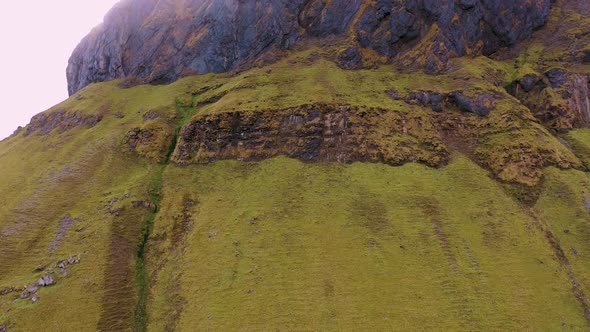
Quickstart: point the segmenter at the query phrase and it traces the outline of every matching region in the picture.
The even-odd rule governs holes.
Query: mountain
[[[273,61],[282,52],[312,44],[321,45],[332,44],[333,57],[342,67],[359,67],[375,58],[386,62],[397,57],[399,61],[421,65],[434,72],[448,68],[449,58],[471,54],[491,54],[503,46],[511,45],[530,36],[533,30],[545,24],[548,19],[550,0],[520,0],[512,2],[493,0],[443,0],[368,1],[364,0],[305,0],[223,1],[211,0],[157,1],[153,0],[137,1],[120,2],[107,16],[104,23],[85,38],[72,55],[67,72],[70,95],[91,83],[120,78],[131,77],[139,82],[171,83],[184,75],[225,72]]]
[[[347,330],[588,330],[590,319],[590,3],[568,0],[544,1],[351,1],[121,0],[73,52],[67,72],[71,98],[34,117],[28,125],[0,143],[0,309],[0,332],[42,330],[56,331]]]

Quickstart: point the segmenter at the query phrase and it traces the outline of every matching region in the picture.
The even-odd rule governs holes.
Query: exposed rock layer
[[[32,118],[30,124],[26,127],[24,135],[28,136],[34,133],[41,135],[45,135],[48,134],[55,129],[59,129],[61,133],[77,127],[84,126],[90,128],[96,126],[102,119],[102,115],[98,114],[94,115],[88,115],[78,112],[70,112],[63,110],[47,113],[40,113]]]
[[[580,161],[563,146],[537,143],[555,140],[549,134],[541,131],[525,108],[510,100],[502,99],[503,103],[510,103],[507,111],[496,110],[498,120],[463,108],[462,101],[469,101],[472,106],[486,98],[502,98],[489,93],[471,96],[461,95],[463,99],[457,100],[456,96],[447,96],[437,105],[441,112],[422,111],[406,112],[345,105],[315,104],[280,110],[251,111],[196,115],[182,128],[172,160],[175,164],[196,164],[228,159],[251,161],[261,160],[281,155],[312,162],[378,162],[394,165],[416,162],[435,167],[443,166],[450,161],[451,151],[455,150],[469,156],[500,180],[534,186],[542,180],[542,169],[549,166],[556,166],[564,169],[581,167]],[[437,100],[438,93],[417,92],[409,95],[428,95]],[[505,141],[500,141],[498,135],[511,137]],[[415,103],[415,99],[408,99],[410,103]]]
[[[238,112],[210,115],[195,120],[182,129],[181,138],[173,160],[179,163],[200,163],[224,159],[259,160],[279,155],[283,155],[307,161],[341,162],[347,163],[358,161],[383,162],[396,165],[414,161],[433,166],[441,166],[448,161],[449,154],[429,119],[418,115],[404,114],[376,109],[361,109],[343,105],[306,105],[298,108],[266,112]]]
[[[571,73],[561,69],[551,69],[543,75],[527,75],[516,81],[510,88],[510,92],[532,111],[535,116],[549,128],[557,132],[563,132],[576,128],[587,127],[590,123],[590,75],[577,73]]]
[[[429,73],[447,69],[449,58],[470,54],[491,54],[503,46],[509,46],[531,35],[533,30],[545,24],[549,14],[550,0],[519,0],[511,1],[489,0],[398,0],[394,1],[344,0],[270,0],[248,1],[194,0],[125,0],[118,4],[105,18],[104,24],[95,29],[84,39],[71,56],[67,72],[69,93],[72,94],[91,83],[120,78],[132,78],[138,82],[169,83],[188,73],[222,72],[254,65],[258,61],[273,60],[279,52],[307,42],[341,40],[335,47],[335,57],[343,67],[353,68],[362,65],[366,53],[390,60],[396,58],[403,62],[423,66]]]

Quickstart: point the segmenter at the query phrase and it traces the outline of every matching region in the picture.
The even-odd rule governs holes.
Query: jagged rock
[[[347,69],[356,69],[362,67],[362,55],[358,47],[350,47],[343,50],[338,54],[337,58],[338,62],[342,68]]]
[[[50,275],[45,275],[38,280],[37,283],[40,286],[45,287],[49,286],[54,285],[57,283]]]
[[[488,115],[493,108],[495,98],[492,94],[488,93],[484,93],[473,96],[468,96],[460,92],[454,92],[449,95],[453,98],[458,107],[463,111],[474,113],[479,115],[484,116]]]
[[[143,117],[144,121],[151,121],[156,119],[160,117],[160,115],[158,112],[152,111],[147,111],[144,115]]]
[[[552,88],[558,88],[563,86],[566,81],[566,72],[562,69],[558,68],[554,68],[546,72],[545,74],[547,77]]]
[[[445,96],[439,93],[426,91],[421,91],[417,92],[412,92],[403,100],[411,104],[417,104],[422,106],[429,107],[436,112],[440,112],[443,110],[441,104]]]
[[[0,332],[7,332],[7,327],[4,325],[0,325]]]
[[[71,256],[68,258],[67,262],[70,266],[71,265],[79,264],[80,260],[80,255],[76,256],[78,257]]]
[[[398,56],[433,73],[448,68],[450,58],[468,54],[491,54],[503,46],[510,46],[531,35],[533,30],[545,24],[550,10],[550,0],[518,0],[512,1],[490,0],[422,0],[377,0],[272,0],[250,1],[184,0],[182,14],[178,14],[173,0],[129,0],[120,2],[105,18],[104,24],[95,29],[84,39],[71,56],[67,70],[69,94],[73,94],[90,83],[122,78],[130,82],[169,83],[187,74],[230,71],[239,68],[250,67],[260,62],[275,61],[280,52],[306,43],[338,41],[333,45],[344,44],[344,51],[338,52],[336,57],[343,67],[356,68],[363,62],[359,48],[369,49],[380,56],[392,59]],[[414,47],[417,51],[404,53]]]
[[[527,75],[517,81],[518,85],[526,92],[531,92],[534,88],[543,89],[547,86],[546,85],[543,80],[542,77],[535,75]]]
[[[520,79],[515,81],[512,88],[507,90],[531,110],[535,116],[546,126],[557,132],[562,132],[581,127],[587,126],[590,122],[590,75],[570,72],[560,68],[555,68],[546,72],[544,76],[536,75],[527,75]]]

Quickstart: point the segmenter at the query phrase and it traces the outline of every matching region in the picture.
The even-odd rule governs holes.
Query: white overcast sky
[[[17,127],[26,125],[32,116],[45,110],[67,98],[67,87],[65,71],[70,54],[80,41],[92,28],[101,23],[104,16],[118,0],[57,0],[9,1],[0,2],[0,140],[11,134]]]

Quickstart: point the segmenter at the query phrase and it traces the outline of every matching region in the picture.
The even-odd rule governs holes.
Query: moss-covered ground
[[[284,158],[271,159],[260,163],[218,162],[210,165],[168,169],[164,181],[162,209],[156,220],[149,257],[153,283],[149,325],[151,330],[318,330],[555,330],[565,324],[574,329],[585,329],[586,324],[581,307],[574,295],[565,269],[555,257],[553,250],[529,214],[480,168],[458,154],[449,166],[439,170],[413,164],[397,167],[373,164],[331,165],[308,164]],[[587,175],[548,170],[550,175],[554,173],[584,181],[571,189],[579,196],[565,201],[582,205],[581,191],[589,189]],[[560,206],[541,200],[539,205],[552,227],[557,227]],[[580,210],[580,219],[570,221],[586,233],[590,213]],[[582,283],[587,287],[587,270],[574,268]],[[555,188],[547,181],[547,196]]]
[[[457,59],[450,74],[435,76],[404,72],[393,66],[347,72],[316,55],[322,51],[312,50],[291,55],[272,65],[243,72],[189,77],[167,86],[139,86],[123,89],[118,81],[91,85],[49,111],[103,116],[96,126],[25,136],[26,130],[0,143],[0,291],[15,289],[0,297],[0,324],[13,331],[163,330],[273,330],[296,331],[321,330],[548,330],[588,328],[586,295],[590,293],[590,241],[590,178],[583,171],[590,161],[590,137],[585,128],[573,131],[559,140],[503,89],[506,84],[535,67],[483,58]],[[247,163],[230,160],[180,167],[174,163],[174,152],[182,127],[192,120],[216,113],[239,111],[271,112],[313,103],[342,104],[383,109],[392,114],[412,114],[428,125],[411,128],[419,144],[421,137],[439,137],[453,154],[448,165],[437,169],[414,163],[396,167],[380,164],[312,164],[282,157]],[[499,95],[489,116],[483,117],[449,108],[437,116],[430,109],[392,99],[391,92],[401,95],[416,91],[490,93]],[[37,302],[19,295],[61,260],[81,254],[80,264],[67,266],[67,276],[55,268],[56,286],[39,289]],[[534,189],[535,197],[524,204],[507,187],[513,185]],[[438,125],[458,133],[452,142]],[[75,221],[71,226],[61,222],[68,213]]]

